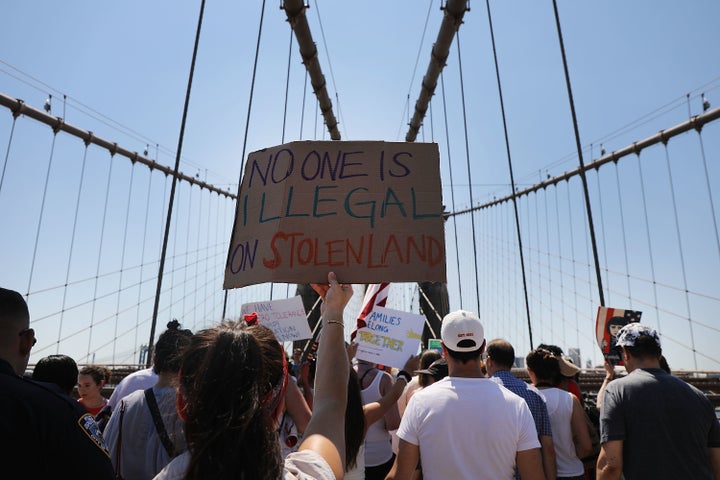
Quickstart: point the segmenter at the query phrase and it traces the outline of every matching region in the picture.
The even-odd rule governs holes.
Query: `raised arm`
[[[299,450],[313,450],[320,454],[329,464],[336,478],[342,479],[344,475],[345,455],[345,436],[344,427],[348,388],[349,364],[344,342],[343,310],[352,296],[352,285],[340,285],[335,275],[332,271],[328,276],[329,286],[321,285],[312,285],[323,298],[321,310],[322,318],[321,338],[318,347],[315,382],[315,389],[312,415]]]
[[[381,418],[395,405],[402,394],[408,382],[403,376],[399,376],[392,386],[380,400],[364,405],[363,408],[365,419],[365,427],[366,429],[373,423]],[[419,361],[419,356],[411,356],[401,371],[408,372],[416,371]]]

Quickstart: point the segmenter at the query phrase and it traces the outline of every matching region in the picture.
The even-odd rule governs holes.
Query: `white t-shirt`
[[[540,389],[540,394],[545,398],[552,429],[552,436],[556,457],[557,477],[564,477],[578,476],[584,474],[584,465],[576,454],[571,425],[573,406],[573,393],[557,388]]]
[[[523,399],[489,379],[478,378],[447,377],[413,394],[405,411],[397,434],[402,440],[419,446],[424,480],[448,479],[487,480],[513,479],[517,452],[540,447],[532,415]]]
[[[324,458],[314,451],[310,450],[302,450],[304,451],[290,453],[285,459],[283,473],[283,480],[335,480],[335,477],[329,465]],[[160,472],[153,480],[182,480],[184,477],[189,464],[190,458],[189,451],[177,457]]]
[[[108,401],[110,406],[114,410],[120,399],[137,390],[143,390],[152,387],[156,384],[158,379],[157,375],[152,368],[148,368],[131,373],[123,378],[114,389]]]

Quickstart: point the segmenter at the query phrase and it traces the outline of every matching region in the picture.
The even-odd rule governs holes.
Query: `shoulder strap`
[[[116,445],[115,472],[116,472],[115,479],[118,480],[122,480],[121,469],[121,462],[120,464],[121,457],[122,435],[122,429],[123,421],[125,410],[125,402],[121,400],[120,403],[120,413],[118,430],[117,447]]]
[[[175,455],[175,448],[166,431],[155,396],[152,391],[152,387],[143,391],[149,408],[152,415],[156,430],[166,451],[172,459]]]
[[[361,376],[359,381],[361,388],[366,388],[368,387],[363,387],[365,378],[368,374],[369,373],[375,370],[374,368],[369,368],[369,369],[365,371],[365,373]]]

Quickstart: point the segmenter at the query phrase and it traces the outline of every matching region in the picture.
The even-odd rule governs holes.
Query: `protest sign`
[[[241,305],[241,314],[248,314],[256,311],[258,318],[258,323],[271,329],[280,343],[311,338],[312,334],[308,324],[304,307],[300,295],[292,298],[270,301],[248,303]]]
[[[428,349],[431,350],[435,350],[442,354],[442,343],[441,339],[428,339]]]
[[[421,315],[389,309],[382,307],[376,307],[365,318],[367,326],[357,330],[356,342],[359,344],[356,356],[358,359],[393,367],[402,368],[410,356],[417,354],[422,338],[422,332],[425,318]]]
[[[444,282],[446,278],[444,225],[439,166],[438,144],[370,141],[349,142],[329,141],[298,141],[254,152],[249,155],[239,191],[234,225],[226,264],[224,288],[235,288],[266,282],[302,283],[326,283],[328,270],[333,270],[343,283],[365,283],[435,281]]]
[[[616,345],[618,332],[621,328],[629,323],[635,322],[639,322],[642,314],[641,311],[628,310],[604,307],[602,305],[598,310],[596,321],[596,339],[605,359],[613,365],[623,365],[622,355],[619,349]]]

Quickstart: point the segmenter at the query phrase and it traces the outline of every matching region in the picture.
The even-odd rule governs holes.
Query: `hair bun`
[[[174,319],[167,323],[167,329],[179,330],[179,325],[180,325],[178,320],[176,319]]]

